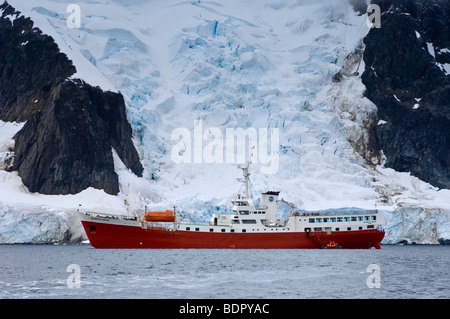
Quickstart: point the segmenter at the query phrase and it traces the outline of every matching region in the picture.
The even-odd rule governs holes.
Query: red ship
[[[81,221],[91,245],[96,248],[176,248],[180,249],[199,248],[227,248],[272,249],[339,248],[364,249],[375,248],[380,250],[380,244],[385,234],[383,227],[385,220],[378,212],[366,213],[326,213],[328,214],[290,212],[286,220],[278,217],[278,200],[279,192],[270,191],[261,194],[259,205],[255,206],[248,192],[249,164],[241,168],[244,174],[245,196],[238,195],[232,201],[232,213],[213,214],[209,223],[199,224],[184,222],[175,210],[169,210],[158,212],[145,211],[138,215],[133,217],[110,215],[88,212],[80,212]]]

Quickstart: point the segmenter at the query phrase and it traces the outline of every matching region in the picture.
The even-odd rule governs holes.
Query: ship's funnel
[[[268,220],[275,221],[277,220],[277,206],[278,196],[280,192],[269,191],[261,194],[260,206],[266,208],[266,215]]]

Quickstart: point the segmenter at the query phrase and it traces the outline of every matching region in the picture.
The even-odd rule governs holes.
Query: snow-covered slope
[[[81,10],[81,28],[69,28],[67,24],[69,0],[9,0],[10,4],[34,21],[39,28],[53,37],[61,49],[74,63],[78,71],[75,76],[106,90],[118,90],[123,94],[127,104],[128,117],[135,133],[135,143],[144,166],[144,178],[138,178],[126,170],[115,155],[122,191],[117,197],[92,189],[73,196],[47,196],[27,193],[14,173],[0,172],[2,224],[12,220],[8,214],[22,212],[24,201],[28,211],[63,212],[76,209],[79,203],[90,209],[120,213],[124,211],[123,199],[128,198],[132,210],[148,205],[153,208],[164,208],[175,205],[180,209],[194,214],[194,219],[203,219],[217,209],[229,209],[229,198],[239,190],[237,163],[218,163],[194,162],[196,149],[193,144],[191,163],[176,163],[171,152],[178,141],[170,138],[175,129],[187,129],[194,136],[194,126],[200,119],[205,136],[203,147],[209,144],[207,128],[216,128],[225,137],[227,128],[279,129],[279,165],[274,174],[261,174],[262,159],[256,153],[252,174],[253,197],[266,190],[280,190],[282,198],[298,209],[307,210],[348,209],[380,209],[389,222],[385,243],[403,240],[436,244],[439,238],[450,239],[450,191],[437,189],[406,173],[399,173],[379,165],[368,166],[352,145],[366,143],[368,123],[376,120],[376,106],[363,96],[364,86],[354,72],[365,70],[359,54],[363,48],[362,39],[368,32],[365,15],[358,16],[350,5],[343,0],[303,1],[146,1],[142,0],[76,1]],[[8,236],[0,228],[0,242],[14,241],[14,236]],[[0,141],[9,141],[13,133],[6,128]],[[335,84],[331,79],[339,71],[345,76]],[[289,205],[279,204],[284,215],[290,210]],[[97,197],[95,205],[89,201]]]

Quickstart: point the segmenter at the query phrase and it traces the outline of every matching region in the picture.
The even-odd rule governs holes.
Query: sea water
[[[154,299],[191,298],[212,299],[259,298],[282,299],[303,298],[450,298],[450,246],[433,246],[411,245],[399,246],[383,245],[381,250],[252,250],[182,249],[178,250],[150,249],[98,250],[87,244],[79,245],[0,245],[0,298],[149,298]]]

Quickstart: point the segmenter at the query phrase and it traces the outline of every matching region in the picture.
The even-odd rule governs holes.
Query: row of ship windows
[[[359,216],[345,217],[341,217],[321,218],[309,218],[309,223],[313,223],[332,222],[341,222],[360,221],[367,221],[371,220],[374,221],[376,220],[376,216],[372,215],[374,216]]]
[[[242,215],[257,214],[265,214],[265,211],[249,211],[243,210],[238,212],[240,213],[238,214]]]
[[[272,231],[276,230],[274,231],[283,230],[281,231],[289,230],[289,228],[275,228],[275,227],[270,229]],[[210,228],[209,231],[210,232],[214,232],[215,230],[214,228]],[[221,232],[226,232],[226,229],[222,227]],[[235,232],[235,229],[231,228],[230,227],[230,232]],[[189,231],[191,230],[191,227],[186,227],[186,230]],[[200,231],[200,228],[196,227],[198,228],[195,228],[195,231]],[[252,231],[258,231],[261,229],[252,229]],[[244,232],[248,231],[245,229],[240,230],[243,232]],[[264,231],[268,230],[266,227],[264,230]]]
[[[325,227],[324,229],[321,227],[314,227],[314,231],[330,231],[333,229],[330,227]],[[359,228],[353,227],[346,227],[347,231],[354,230],[363,230],[363,227],[361,226],[357,227]],[[367,229],[373,229],[374,227],[374,225],[367,225]],[[305,228],[305,232],[311,231],[311,229],[309,228]],[[335,231],[340,231],[340,228],[336,226]]]
[[[325,227],[323,230],[322,227],[316,227],[315,226],[314,231],[325,231],[332,230],[331,227]],[[272,228],[269,230],[273,231],[284,230],[282,231],[289,230],[289,228]],[[356,230],[356,227],[348,227],[346,228],[348,231],[352,230]],[[367,225],[367,229],[373,229],[375,225]],[[210,228],[208,232],[215,232],[214,228]],[[186,227],[186,231],[190,231],[192,227]],[[340,227],[336,227],[334,231],[340,231]],[[220,232],[226,232],[226,228],[222,228]],[[305,232],[311,231],[311,229],[309,228],[305,228]],[[235,229],[231,228],[229,232],[235,232]],[[363,228],[364,227],[360,226],[359,225],[358,230],[362,230]],[[195,231],[200,231],[200,228],[196,227],[198,228],[195,228]],[[247,230],[242,228],[241,232],[246,232]],[[265,231],[268,229],[266,228],[263,230]],[[255,231],[255,229],[252,229],[252,231]],[[259,231],[259,229],[256,229],[256,231]]]

